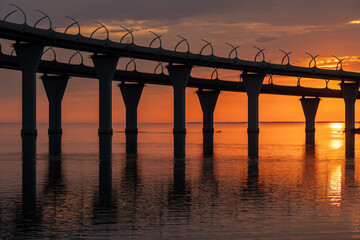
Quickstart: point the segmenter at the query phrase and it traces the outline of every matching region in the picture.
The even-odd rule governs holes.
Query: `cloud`
[[[274,41],[279,39],[278,38],[278,37],[265,36],[260,36],[262,37],[258,37],[256,40],[255,38],[255,42],[260,43],[265,43]]]

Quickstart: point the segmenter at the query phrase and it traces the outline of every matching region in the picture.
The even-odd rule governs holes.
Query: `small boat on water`
[[[355,133],[360,133],[360,128],[354,128],[352,132]]]

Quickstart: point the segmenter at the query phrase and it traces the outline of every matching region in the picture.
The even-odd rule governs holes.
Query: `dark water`
[[[85,238],[104,239],[263,239],[347,239],[360,238],[359,146],[360,136],[355,134],[355,147],[345,145],[350,141],[342,131],[343,124],[318,123],[315,139],[305,137],[304,124],[297,123],[287,124],[260,124],[259,160],[248,159],[246,124],[217,123],[215,127],[214,142],[212,157],[210,149],[203,149],[203,137],[200,124],[187,124],[185,159],[174,157],[174,140],[180,146],[184,143],[181,137],[174,139],[171,124],[139,124],[138,146],[125,145],[124,125],[114,125],[114,135],[111,139],[99,139],[96,124],[63,124],[62,156],[49,156],[49,143],[46,124],[38,124],[37,151],[34,158],[30,151],[23,158],[19,124],[0,124],[0,237],[6,239],[30,238],[35,239]],[[110,150],[108,141],[112,141],[112,155],[108,154]],[[126,147],[131,151],[138,154],[126,154]],[[183,154],[181,146],[175,153]],[[128,142],[137,140],[129,137]]]

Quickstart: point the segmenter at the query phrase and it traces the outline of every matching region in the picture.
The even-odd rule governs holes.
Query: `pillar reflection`
[[[117,222],[117,208],[116,199],[113,195],[112,180],[112,135],[108,134],[100,134],[99,137],[99,182],[98,195],[94,203],[93,216],[94,214],[94,222],[99,223],[112,223]]]
[[[315,154],[315,132],[310,131],[306,131],[305,149],[306,155],[307,156],[314,156]]]
[[[29,212],[35,212],[36,208],[36,135],[23,135],[22,138],[22,196],[22,209],[24,213]]]
[[[259,180],[259,175],[258,160],[256,159],[251,159],[251,157],[248,161],[248,172],[247,185],[247,189],[253,191],[258,191],[259,188],[258,184]]]
[[[354,158],[355,154],[354,152],[355,146],[355,138],[354,133],[350,132],[345,132],[345,154],[346,158]]]
[[[210,157],[204,157],[203,159],[203,163],[202,168],[201,177],[200,181],[201,185],[200,189],[203,189],[202,195],[209,200],[203,205],[208,205],[212,204],[217,197],[218,195],[218,182],[215,175],[214,170],[214,158],[209,156]]]
[[[25,232],[30,228],[37,228],[41,223],[41,210],[37,206],[36,183],[36,135],[22,135],[22,182],[21,209],[17,212],[16,219],[16,238],[22,239]]]
[[[52,193],[56,199],[56,195],[60,195],[64,193],[65,186],[64,184],[62,172],[62,158],[61,156],[57,156],[49,155],[48,169],[48,173],[47,184],[45,187],[45,194]]]
[[[185,159],[178,159],[174,159],[173,181],[172,188],[169,189],[169,193],[168,198],[170,212],[174,212],[177,216],[181,215],[184,219],[188,219],[190,214],[191,200],[191,195],[189,190],[189,186],[187,186],[186,177],[186,168]]]

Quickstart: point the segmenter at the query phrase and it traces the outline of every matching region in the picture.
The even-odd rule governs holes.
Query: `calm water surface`
[[[184,159],[174,157],[174,140],[171,124],[139,124],[138,146],[128,146],[131,150],[137,149],[137,154],[126,154],[124,124],[114,125],[114,134],[112,138],[112,155],[106,154],[109,150],[108,145],[102,146],[103,154],[99,155],[99,141],[96,124],[63,124],[62,156],[49,156],[49,142],[46,124],[38,124],[38,131],[36,157],[22,157],[22,148],[19,124],[0,124],[0,238],[58,239],[62,238],[129,239],[321,239],[347,239],[360,238],[360,206],[359,175],[360,135],[355,135],[355,148],[346,148],[343,124],[335,123],[318,123],[314,145],[307,145],[303,123],[260,123],[259,154],[258,160],[248,159],[246,124],[238,123],[216,123],[215,127],[213,155],[203,154],[203,137],[200,124],[190,122],[187,126],[186,143],[186,154]]]

